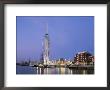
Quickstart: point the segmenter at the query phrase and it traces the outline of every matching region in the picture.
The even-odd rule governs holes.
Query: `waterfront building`
[[[68,65],[72,64],[72,62],[68,60],[68,61],[65,62],[67,66]]]
[[[94,65],[94,56],[89,56],[90,64],[93,65]]]
[[[38,65],[38,62],[36,61],[30,61],[29,66],[34,66]]]
[[[88,65],[95,60],[94,59],[93,57],[89,52],[85,51],[83,52],[79,52],[75,55],[74,60],[74,64],[79,65]]]
[[[94,56],[89,56],[89,60],[92,62],[94,62]]]

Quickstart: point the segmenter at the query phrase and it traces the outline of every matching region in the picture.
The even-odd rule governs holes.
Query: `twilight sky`
[[[18,16],[16,17],[17,41],[17,61],[26,60],[30,58],[32,60],[38,60],[42,57],[41,56],[43,49],[42,43],[46,32],[46,23],[48,23],[48,30],[50,42],[50,59],[54,60],[56,59],[63,58],[61,57],[68,59],[73,59],[76,53],[79,52],[83,51],[87,51],[94,55],[94,17],[92,16]]]

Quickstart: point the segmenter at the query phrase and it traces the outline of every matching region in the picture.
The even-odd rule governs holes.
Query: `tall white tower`
[[[43,44],[44,48],[43,55],[44,65],[49,65],[49,40],[48,27],[47,22],[46,24],[46,33],[44,37],[44,44],[43,42],[44,46]]]

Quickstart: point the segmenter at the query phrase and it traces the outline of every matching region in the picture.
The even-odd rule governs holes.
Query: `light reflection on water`
[[[61,67],[59,68],[40,68],[36,67],[22,66],[16,66],[16,74],[94,74],[94,70],[78,70]]]

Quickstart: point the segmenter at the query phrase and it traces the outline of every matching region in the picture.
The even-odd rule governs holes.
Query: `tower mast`
[[[46,34],[48,34],[48,23],[46,23]]]

